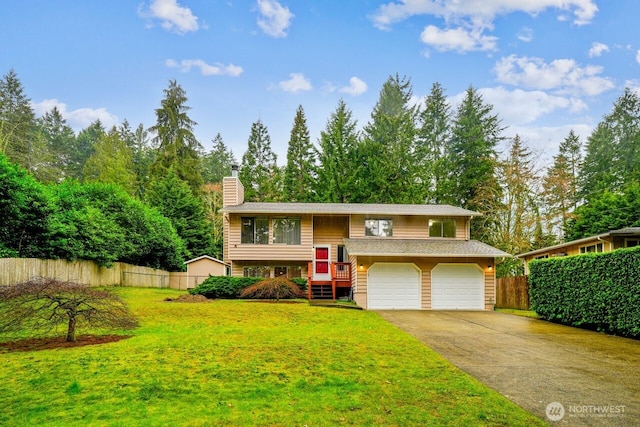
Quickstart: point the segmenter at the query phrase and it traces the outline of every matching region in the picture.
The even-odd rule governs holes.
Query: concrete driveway
[[[640,341],[632,340],[497,312],[439,311],[377,311],[383,318],[412,335],[460,368],[540,418],[561,425],[593,425],[640,426]]]

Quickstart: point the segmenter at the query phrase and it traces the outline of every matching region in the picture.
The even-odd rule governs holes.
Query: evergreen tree
[[[199,154],[203,149],[193,133],[193,128],[197,123],[189,118],[187,113],[190,108],[185,104],[188,100],[185,91],[175,80],[170,80],[168,88],[163,91],[165,96],[161,103],[161,107],[155,110],[157,123],[149,129],[155,135],[153,140],[157,148],[157,156],[151,168],[151,174],[157,178],[164,176],[170,168],[174,168],[180,179],[186,182],[195,194],[200,194],[203,183],[200,167],[200,159]]]
[[[626,186],[640,181],[640,97],[628,87],[616,102],[611,112],[605,116],[587,140],[586,153],[581,173],[580,193],[581,197],[588,201],[606,191],[623,191]]]
[[[491,231],[496,221],[494,213],[500,208],[501,189],[496,176],[497,159],[496,146],[502,138],[501,133],[503,129],[497,116],[492,114],[492,106],[484,103],[483,99],[475,88],[469,87],[463,100],[457,109],[452,128],[452,135],[446,149],[446,161],[443,165],[447,175],[447,180],[443,197],[444,202],[482,213],[482,217],[474,220],[471,225],[472,238],[491,243]]]
[[[202,174],[203,178],[206,183],[217,183],[222,182],[223,178],[231,175],[231,165],[236,164],[236,160],[233,153],[224,143],[220,134],[218,133],[212,142],[213,146],[212,150],[203,157],[201,165],[202,165]]]
[[[195,196],[187,183],[180,178],[174,168],[169,168],[164,176],[152,180],[145,194],[145,198],[148,204],[156,208],[166,217],[170,220],[179,235],[185,243],[189,256],[194,257],[212,254],[214,249],[213,244],[211,223],[207,219],[203,200]]]
[[[39,130],[46,145],[49,156],[46,166],[48,176],[43,180],[48,181],[62,180],[66,174],[76,145],[76,137],[74,132],[63,117],[56,106],[50,111],[45,113],[41,118],[37,120]]]
[[[95,144],[104,136],[106,132],[100,120],[98,119],[92,123],[86,128],[80,131],[76,139],[75,146],[70,156],[70,157],[65,174],[66,176],[80,180],[84,180],[83,173],[84,165],[93,153]]]
[[[364,129],[364,138],[359,147],[358,160],[362,165],[358,179],[358,188],[363,191],[359,196],[361,202],[376,203],[414,203],[419,202],[420,193],[419,182],[416,171],[415,149],[417,108],[411,105],[412,91],[410,79],[396,77],[391,77],[383,84],[378,101],[371,115],[371,120]]]
[[[30,100],[25,94],[23,86],[14,70],[10,70],[0,81],[0,153],[5,154],[10,161],[16,163],[30,171],[34,171],[41,163],[41,158],[45,153],[41,138],[36,137],[36,124],[35,115],[31,107]]]
[[[224,225],[223,216],[219,211],[223,206],[223,191],[221,183],[215,183],[211,184],[205,184],[203,196],[203,200],[207,217],[212,229],[211,234],[213,242],[213,246],[211,251],[211,255],[219,259],[223,259],[223,241]]]
[[[301,104],[297,109],[290,137],[287,154],[287,163],[284,172],[283,199],[288,202],[308,202],[315,199],[313,192],[315,177],[315,156],[313,144],[311,143],[305,115]]]
[[[430,203],[440,203],[443,198],[443,186],[445,179],[443,175],[443,165],[446,145],[451,136],[451,115],[450,106],[447,101],[444,90],[439,83],[434,83],[429,94],[425,100],[425,108],[419,113],[420,125],[418,133],[416,152],[417,171],[422,185],[421,198]]]
[[[527,148],[517,134],[510,142],[507,156],[499,162],[497,171],[502,189],[502,203],[498,206],[502,208],[496,212],[496,224],[490,239],[495,246],[509,253],[514,254],[522,253],[530,250],[540,223],[540,217],[535,194],[538,186],[538,178],[535,171],[535,160],[531,151]],[[497,276],[519,275],[524,273],[521,261],[516,259],[507,259],[497,267]]]
[[[245,200],[252,202],[262,201],[265,202],[280,201],[280,178],[281,172],[277,165],[277,157],[271,148],[271,142],[267,127],[259,120],[252,124],[251,131],[248,141],[248,148],[243,157],[239,177],[245,188]]]
[[[134,195],[137,190],[135,169],[134,167],[132,150],[125,141],[121,139],[121,133],[114,127],[109,133],[104,135],[98,140],[94,146],[94,152],[84,165],[83,174],[86,181],[93,181],[105,183],[111,183],[119,185],[130,195]]]
[[[578,136],[571,130],[569,134],[560,145],[558,154],[553,157],[553,163],[548,169],[543,181],[543,188],[542,197],[546,210],[546,219],[548,226],[547,230],[558,241],[564,240],[563,233],[567,226],[567,222],[572,216],[579,203],[578,190],[578,181],[582,160],[581,148],[582,146]]]
[[[319,202],[340,203],[354,202],[355,186],[357,174],[356,170],[361,165],[355,161],[355,151],[358,143],[359,135],[356,129],[357,123],[352,117],[352,112],[347,107],[344,101],[340,100],[336,109],[332,114],[320,136],[319,147],[317,154],[318,162],[317,175],[314,192]]]

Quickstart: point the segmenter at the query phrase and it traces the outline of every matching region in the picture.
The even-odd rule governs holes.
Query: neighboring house
[[[184,262],[187,266],[186,280],[187,284],[187,288],[192,288],[201,283],[210,276],[222,276],[229,275],[229,266],[221,260],[205,255]]]
[[[479,213],[446,205],[343,204],[333,203],[244,203],[244,189],[235,169],[231,176],[223,180],[224,259],[231,267],[231,276],[288,277],[309,277],[309,298],[337,298],[351,295],[357,304],[367,309],[493,309],[495,301],[495,258],[511,255],[470,238],[470,220]]]
[[[640,245],[640,227],[629,227],[624,229],[615,230],[581,239],[551,246],[517,255],[517,257],[525,260],[525,273],[529,275],[529,270],[528,266],[530,261],[538,259],[543,259],[551,257],[555,257],[575,255],[594,252],[609,252],[617,249],[637,246]]]

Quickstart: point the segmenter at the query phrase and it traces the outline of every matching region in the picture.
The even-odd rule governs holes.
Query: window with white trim
[[[625,239],[625,247],[628,248],[633,247],[640,246],[640,239],[638,238],[629,238]]]
[[[270,278],[270,266],[248,266],[243,268],[243,277],[255,277]]]
[[[588,253],[599,253],[603,252],[603,243],[596,243],[596,244],[580,247],[580,252],[581,254]]]
[[[302,270],[300,266],[275,266],[274,269],[274,277],[284,276],[288,278],[298,278],[302,277]]]
[[[274,218],[273,221],[274,244],[301,245],[301,218]]]
[[[374,237],[393,237],[393,219],[365,219],[365,236]]]
[[[268,244],[269,236],[269,218],[265,217],[241,217],[241,244]]]
[[[456,223],[455,219],[437,218],[439,219],[430,219],[428,224],[429,228],[429,237],[442,238],[456,238]]]

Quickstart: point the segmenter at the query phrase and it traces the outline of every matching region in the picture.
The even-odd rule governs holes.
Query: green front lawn
[[[312,307],[305,303],[290,304],[235,301],[214,301],[206,304],[165,302],[163,298],[180,296],[179,291],[117,288],[141,320],[141,327],[133,332],[134,337],[109,344],[73,348],[11,353],[0,351],[0,425],[99,425],[122,426],[149,425],[293,425],[297,426],[354,425],[544,425],[541,421],[456,368],[412,337],[387,323],[373,312]]]

